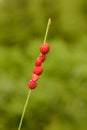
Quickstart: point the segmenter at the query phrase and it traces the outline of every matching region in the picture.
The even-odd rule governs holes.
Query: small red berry
[[[37,66],[41,66],[42,61],[41,60],[39,57],[36,59],[35,65]]]
[[[34,73],[38,75],[40,75],[43,71],[43,70],[42,66],[36,66],[34,69]]]
[[[46,59],[46,54],[43,54],[39,56],[39,58],[43,63]]]
[[[31,90],[32,89],[36,88],[37,84],[35,81],[30,80],[28,84],[28,86]]]
[[[42,44],[40,48],[40,52],[43,54],[47,54],[49,52],[50,48],[49,44],[47,43],[43,43],[45,44]]]
[[[37,74],[33,74],[32,76],[32,80],[35,81],[37,81],[39,77]]]

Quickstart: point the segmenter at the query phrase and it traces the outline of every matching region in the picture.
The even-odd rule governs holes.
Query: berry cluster
[[[49,44],[47,43],[45,43],[41,45],[40,48],[41,55],[38,57],[37,58],[35,63],[35,67],[33,71],[32,78],[28,83],[28,87],[31,89],[32,89],[36,88],[37,84],[36,80],[37,81],[39,77],[39,75],[41,75],[43,71],[42,63],[45,61],[46,57],[46,54],[49,52],[50,48]]]

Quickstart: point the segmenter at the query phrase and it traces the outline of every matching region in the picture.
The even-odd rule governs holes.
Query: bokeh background
[[[45,32],[47,23],[49,17],[51,17],[52,21],[47,40],[50,44],[51,50],[47,57],[46,61],[43,66],[44,68],[44,73],[40,78],[38,82],[38,87],[32,92],[27,110],[23,121],[22,130],[87,130],[87,0],[0,0],[0,130],[17,130],[19,122],[25,101],[29,90],[27,84],[31,77],[34,66],[34,62],[36,58],[39,54],[39,47],[43,42]]]

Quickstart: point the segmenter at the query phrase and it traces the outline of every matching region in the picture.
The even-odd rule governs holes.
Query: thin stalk
[[[50,19],[49,17],[48,22],[45,34],[44,39],[44,45],[45,43],[47,38],[48,32],[51,22],[51,17]]]
[[[27,98],[24,106],[22,114],[19,125],[18,130],[21,130],[21,127],[23,120],[26,110],[28,103],[28,102],[30,98],[31,90],[29,90]]]
[[[25,103],[21,117],[18,128],[18,130],[21,130],[21,128],[23,120],[26,110],[29,100],[30,100],[31,90],[29,90],[27,98]],[[51,19],[49,17],[48,22],[45,34],[44,39],[44,44],[45,44],[47,37],[49,28],[51,23]]]

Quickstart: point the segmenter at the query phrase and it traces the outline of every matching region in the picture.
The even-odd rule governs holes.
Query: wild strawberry
[[[42,66],[36,66],[34,69],[34,73],[38,75],[42,75],[40,74],[44,71],[43,70]]]
[[[37,66],[41,66],[42,61],[41,60],[39,56],[36,60],[35,65]]]
[[[42,54],[38,57],[43,63],[46,59],[46,54]]]
[[[32,80],[35,81],[37,81],[39,77],[38,75],[34,73],[32,76]]]
[[[40,48],[40,52],[43,54],[47,54],[49,52],[50,48],[49,44],[47,43],[45,43],[41,45]]]
[[[36,88],[37,84],[35,81],[31,80],[30,80],[28,84],[28,86],[31,90],[32,89]]]

